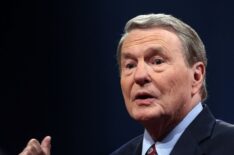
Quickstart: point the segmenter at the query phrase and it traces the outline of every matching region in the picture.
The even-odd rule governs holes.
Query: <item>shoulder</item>
[[[234,141],[234,125],[223,121],[221,120],[216,120],[216,123],[214,127],[214,130],[212,138],[217,139],[223,139],[227,141],[229,139]]]
[[[129,155],[134,154],[134,155],[140,151],[141,151],[142,145],[143,135],[139,135],[141,136],[138,136],[129,141],[116,150],[112,153],[109,155]]]
[[[204,145],[206,150],[208,154],[215,154],[213,155],[220,154],[227,154],[225,155],[233,154],[234,150],[233,143],[234,145],[234,125],[223,121],[221,120],[216,120],[216,122],[214,126],[212,134],[210,138],[207,142],[206,144],[204,141]]]

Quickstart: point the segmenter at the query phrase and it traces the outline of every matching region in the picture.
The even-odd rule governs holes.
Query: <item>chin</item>
[[[149,111],[146,110],[142,111],[133,111],[131,115],[133,119],[139,122],[145,122],[157,119],[161,119],[160,118],[161,115],[157,112]]]

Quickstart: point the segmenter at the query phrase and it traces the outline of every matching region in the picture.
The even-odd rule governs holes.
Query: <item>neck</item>
[[[143,124],[144,126],[147,130],[151,136],[155,141],[160,141],[164,139],[168,134],[178,123],[181,119],[180,120],[176,120],[179,118],[174,118],[174,120],[170,120],[169,118],[165,119],[167,118],[163,119],[160,119],[162,120],[151,122],[153,121],[149,122]]]
[[[170,116],[159,118],[161,119],[152,120],[145,122],[143,122],[143,125],[147,130],[151,136],[155,141],[160,141],[165,138],[176,125],[192,110],[201,100],[200,95],[194,95],[192,99],[190,103],[191,104],[185,104],[183,108],[179,111],[178,111],[176,115],[169,117]],[[187,110],[184,110],[185,109]]]

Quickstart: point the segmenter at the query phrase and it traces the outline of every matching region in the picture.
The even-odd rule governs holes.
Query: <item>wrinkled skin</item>
[[[183,51],[184,49],[180,40],[174,32],[161,28],[154,28],[150,29],[136,29],[129,32],[124,41],[121,50],[121,81],[120,79],[122,91],[127,109],[131,117],[144,125],[155,139],[160,139],[176,125],[201,99],[200,94],[200,90],[203,81],[205,69],[204,65],[201,61],[196,63],[191,67],[189,66],[185,59]]]

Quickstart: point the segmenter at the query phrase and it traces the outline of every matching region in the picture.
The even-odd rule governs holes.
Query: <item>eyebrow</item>
[[[124,59],[130,59],[134,58],[134,55],[130,53],[122,53],[122,56],[120,56]]]
[[[165,53],[165,50],[161,47],[151,47],[147,49],[146,49],[145,53],[146,57],[151,56],[156,54],[160,54],[161,55]],[[122,58],[127,59],[133,59],[135,56],[131,53],[126,53],[128,52],[124,53],[123,51],[122,56]]]
[[[145,55],[152,55],[157,54],[161,54],[165,53],[165,50],[161,47],[151,47],[147,49],[145,53],[147,54]]]

